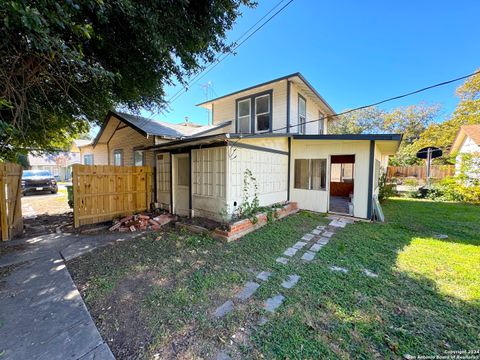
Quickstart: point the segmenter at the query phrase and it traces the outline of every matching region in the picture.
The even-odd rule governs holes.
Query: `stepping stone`
[[[434,235],[434,238],[441,239],[447,239],[448,237],[448,235],[444,234],[438,234]]]
[[[235,298],[240,299],[238,300],[244,301],[251,297],[256,291],[259,287],[260,286],[258,283],[252,282],[247,282],[246,284],[240,293],[236,294]]]
[[[300,278],[300,276],[296,275],[289,275],[287,279],[283,282],[282,282],[281,286],[287,289],[289,289],[296,285]]]
[[[314,229],[313,231],[312,229],[312,234],[316,235],[320,235],[322,231],[323,230],[318,229]]]
[[[314,235],[309,233],[305,234],[302,238],[302,240],[304,240],[308,242],[309,241],[313,239]]]
[[[268,321],[268,318],[264,316],[260,317],[260,318],[257,324],[260,326],[261,326],[265,325]]]
[[[313,260],[315,256],[315,253],[310,251],[306,251],[308,252],[305,252],[303,256],[301,258],[302,260],[309,261]]]
[[[313,245],[309,250],[316,253],[317,252],[324,246],[321,244],[316,243],[316,244]]]
[[[263,271],[258,274],[257,274],[256,278],[263,281],[267,281],[270,276],[271,276],[271,272],[270,272]]]
[[[318,230],[325,230],[326,226],[322,225],[318,226],[315,228]]]
[[[231,357],[226,353],[222,351],[218,353],[215,359],[218,360],[231,360]]]
[[[337,219],[332,221],[329,224],[329,226],[338,227],[344,228],[346,225],[347,224],[343,221],[338,219],[337,221]]]
[[[234,306],[233,302],[230,300],[227,301],[216,309],[214,313],[214,316],[217,318],[223,317],[224,316],[232,311]]]
[[[324,245],[329,244],[327,243],[331,240],[329,238],[324,237],[320,238],[317,242],[317,244]]]
[[[267,299],[264,305],[265,310],[269,312],[274,312],[283,302],[285,298],[283,295],[279,294]]]
[[[329,237],[329,238],[333,236],[334,234],[334,232],[328,231],[324,232],[323,235],[325,237]]]
[[[298,250],[298,249],[291,247],[292,248],[288,248],[283,254],[283,255],[291,257],[295,255]]]
[[[307,242],[306,242],[298,241],[300,242],[295,243],[292,247],[296,249],[300,249],[304,247],[306,244],[307,246]]]
[[[366,276],[373,278],[377,278],[379,275],[375,273],[370,271],[371,270],[365,269],[363,271]]]
[[[288,258],[280,257],[276,259],[276,262],[286,265],[287,264],[289,259]]]
[[[330,270],[339,272],[348,273],[348,269],[342,267],[334,266],[330,266],[329,268]]]

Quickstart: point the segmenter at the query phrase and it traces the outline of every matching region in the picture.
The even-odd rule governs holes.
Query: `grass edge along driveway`
[[[393,199],[384,206],[388,222],[384,224],[357,223],[338,232],[330,243],[322,249],[311,263],[293,261],[286,265],[275,264],[275,258],[299,239],[301,235],[327,220],[320,215],[304,212],[269,225],[235,243],[221,244],[205,237],[174,233],[166,234],[163,240],[148,239],[125,243],[97,251],[68,265],[102,334],[118,357],[137,356],[166,358],[199,356],[210,358],[219,349],[227,347],[233,357],[298,358],[398,358],[408,355],[445,354],[449,351],[478,349],[480,342],[480,240],[479,207],[458,204]],[[249,301],[224,319],[212,321],[211,311],[237,291],[260,270],[273,270],[274,274]],[[265,299],[280,291],[280,283],[290,274],[298,274],[302,278],[294,288],[282,291],[286,297],[285,304],[261,327],[254,326],[263,313],[262,304]],[[328,268],[333,265],[348,268],[348,273],[333,272]],[[448,234],[450,238],[443,240],[435,239],[434,234]],[[375,278],[366,276],[365,269],[379,275]]]

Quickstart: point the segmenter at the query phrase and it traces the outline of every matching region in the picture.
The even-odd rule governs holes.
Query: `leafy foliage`
[[[388,183],[387,178],[387,174],[383,171],[379,179],[379,185],[378,198],[379,202],[383,202],[389,198],[394,196],[396,194],[395,189],[395,185],[391,183]]]
[[[231,49],[224,41],[226,33],[240,14],[240,5],[254,6],[249,0],[178,1],[160,2],[138,2],[133,0],[105,1],[88,0],[80,2],[50,0],[33,2],[14,0],[0,2],[0,15],[3,20],[0,27],[0,158],[14,159],[16,153],[34,149],[50,151],[65,147],[75,136],[88,130],[89,123],[96,122],[112,107],[120,106],[136,112],[140,109],[160,110],[165,107],[164,88],[176,79],[185,84],[186,78],[214,59],[216,54]]]
[[[253,224],[258,221],[256,215],[259,211],[258,186],[256,179],[252,173],[250,169],[246,169],[244,173],[243,191],[242,198],[242,204],[240,208],[240,217],[249,218]]]

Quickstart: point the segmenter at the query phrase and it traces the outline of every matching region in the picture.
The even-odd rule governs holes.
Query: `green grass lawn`
[[[222,244],[205,237],[170,233],[157,240],[152,236],[102,249],[69,263],[68,267],[81,291],[102,334],[119,358],[138,356],[168,358],[212,357],[219,349],[226,349],[235,358],[288,358],[292,359],[341,358],[400,358],[406,355],[423,355],[442,354],[451,350],[474,350],[480,347],[480,208],[466,205],[401,199],[393,199],[383,207],[389,222],[382,224],[356,223],[338,232],[329,244],[324,247],[312,262],[303,265],[298,259],[285,266],[275,263],[275,258],[292,245],[307,231],[328,221],[322,215],[303,212],[267,226],[234,243]],[[274,271],[272,277],[262,285],[251,300],[220,320],[212,319],[212,311],[230,297],[261,270]],[[263,301],[279,292],[287,296],[284,303],[264,326],[256,326],[258,319],[264,314]],[[279,284],[290,274],[298,274],[302,278],[294,288],[285,291]],[[349,269],[348,274],[329,271],[331,264]],[[378,279],[364,276],[363,269],[378,273]],[[435,239],[434,234],[449,234],[446,240]]]

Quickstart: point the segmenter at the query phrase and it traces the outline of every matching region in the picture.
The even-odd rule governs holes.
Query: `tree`
[[[391,159],[392,163],[398,165],[411,165],[419,161],[415,156],[415,152],[411,145],[420,135],[434,120],[438,115],[440,109],[440,105],[433,105],[420,104],[396,108],[389,112],[372,107],[356,111],[343,115],[329,127],[330,132],[335,133],[400,133],[404,135],[397,155]]]
[[[165,86],[172,84],[175,79],[184,85],[189,76],[213,60],[218,53],[229,51],[230,47],[225,42],[225,35],[240,14],[240,5],[255,6],[250,0],[155,1],[139,2],[134,0],[36,1],[13,0],[0,2],[0,13],[2,20],[0,24],[0,153],[0,159],[14,159],[16,154],[31,149],[42,151],[53,151],[66,147],[77,134],[86,132],[89,124],[103,118],[107,110],[118,105],[135,112],[142,108],[157,111],[165,107]]]
[[[449,150],[459,130],[462,125],[480,124],[480,73],[469,78],[457,89],[456,93],[460,100],[451,118],[441,123],[433,123],[421,134],[419,138],[412,147],[412,151],[417,151],[422,148],[428,146],[440,147],[443,151],[443,156],[435,161],[442,163],[454,163],[455,159],[455,154],[450,154]]]

